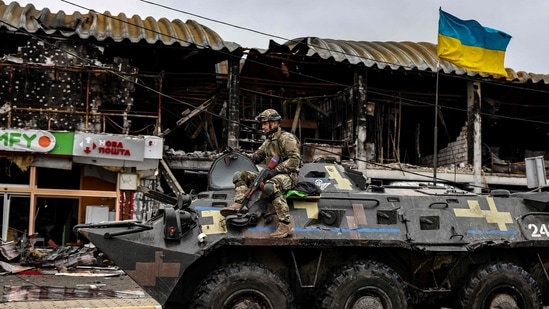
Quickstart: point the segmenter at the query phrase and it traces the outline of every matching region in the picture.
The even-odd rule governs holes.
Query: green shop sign
[[[41,130],[6,129],[0,129],[0,151],[27,152],[31,152],[46,153],[52,150],[56,145],[56,139],[50,132]]]

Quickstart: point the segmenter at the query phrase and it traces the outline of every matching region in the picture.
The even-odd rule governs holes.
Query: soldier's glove
[[[267,173],[266,171],[266,179],[270,179],[280,173],[279,172],[277,169],[270,169],[270,171],[269,169]]]

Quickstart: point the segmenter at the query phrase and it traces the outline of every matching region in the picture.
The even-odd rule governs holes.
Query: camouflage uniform
[[[280,158],[279,163],[275,168],[279,173],[265,182],[264,192],[271,201],[276,211],[279,221],[289,223],[290,218],[288,205],[283,193],[297,185],[299,169],[301,162],[301,157],[299,149],[299,143],[297,139],[292,133],[286,132],[279,127],[277,131],[269,135],[262,145],[256,150],[252,156],[254,163],[259,164],[264,162],[268,163],[275,154]],[[233,181],[235,184],[235,196],[234,200],[238,203],[242,202],[249,185],[256,179],[257,173],[246,171],[241,171],[236,173]]]
[[[274,172],[274,175],[264,183],[263,193],[268,197],[276,211],[279,223],[275,232],[269,235],[272,237],[277,238],[285,237],[293,232],[293,224],[290,217],[288,204],[282,193],[296,186],[298,179],[299,168],[301,164],[301,158],[299,141],[294,134],[283,131],[279,126],[281,117],[276,110],[268,109],[259,114],[255,119],[260,121],[263,129],[267,137],[263,144],[250,156],[255,164],[265,163],[269,164],[273,158],[278,158],[278,164],[268,172]],[[235,173],[233,180],[235,187],[235,196],[233,205],[221,209],[221,215],[226,216],[233,214],[239,211],[247,211],[247,208],[241,205],[249,186],[256,178],[258,173],[243,170]],[[276,127],[271,125],[276,122]]]

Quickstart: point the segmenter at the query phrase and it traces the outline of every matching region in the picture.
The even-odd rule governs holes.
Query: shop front
[[[52,132],[37,130],[3,129],[0,133],[0,166],[4,169],[4,173],[0,173],[0,197],[2,232],[1,241],[15,241],[24,234],[33,235],[51,245],[63,245],[77,241],[71,227],[77,224],[92,222],[135,219],[137,217],[134,210],[135,194],[140,182],[155,181],[159,161],[162,157],[162,139],[155,136],[132,136],[70,132]]]

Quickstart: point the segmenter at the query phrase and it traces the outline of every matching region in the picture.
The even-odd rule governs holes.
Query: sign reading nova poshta
[[[50,132],[41,130],[10,129],[3,128],[5,129],[0,129],[0,150],[3,151],[26,152],[35,152],[44,153],[48,152],[54,148],[56,143],[56,139]]]
[[[102,158],[135,161],[142,161],[144,158],[144,151],[145,143],[143,138],[140,138],[128,136],[101,134],[75,133],[73,148],[73,156],[87,157],[92,158]]]

